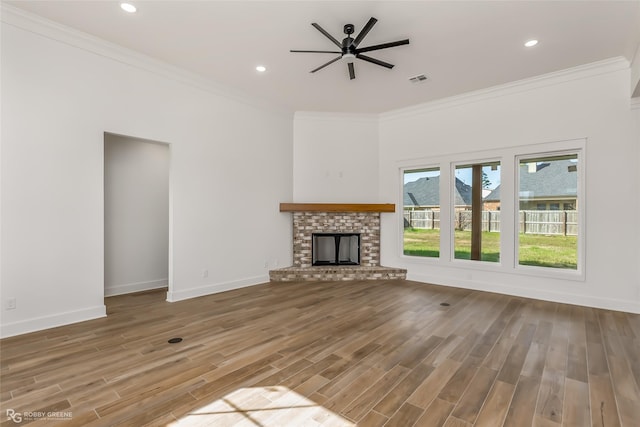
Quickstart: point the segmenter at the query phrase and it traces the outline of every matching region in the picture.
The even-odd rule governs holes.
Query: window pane
[[[578,154],[555,156],[519,160],[519,243],[518,252],[519,264],[558,268],[577,269],[578,249],[578,211],[580,207],[578,199]],[[549,206],[541,211],[539,206]]]
[[[404,224],[403,253],[406,255],[426,257],[439,257],[440,249],[440,198],[439,191],[440,171],[438,167],[429,169],[409,170],[404,172],[403,210],[404,216]]]
[[[453,197],[454,227],[454,258],[459,259],[469,259],[493,262],[499,262],[500,256],[500,162],[495,162],[457,166],[455,174],[455,188]],[[476,186],[480,189],[479,202],[476,206],[473,202],[473,190]],[[474,212],[479,216],[476,223],[473,222]],[[474,169],[478,171],[474,180]]]

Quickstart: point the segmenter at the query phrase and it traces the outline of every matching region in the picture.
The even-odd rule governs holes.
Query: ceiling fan
[[[359,59],[391,69],[395,65],[364,55],[362,53],[378,50],[409,44],[409,39],[386,43],[360,48],[358,47],[364,38],[376,23],[377,19],[372,16],[355,39],[350,36],[354,33],[354,24],[346,24],[344,27],[344,32],[347,36],[341,43],[332,36],[317,23],[312,23],[313,26],[336,45],[341,51],[307,50],[290,50],[290,52],[301,53],[333,53],[341,55],[309,72],[314,73],[331,64],[341,59],[349,60],[348,65],[349,76],[351,80],[355,79],[355,72],[353,59]]]

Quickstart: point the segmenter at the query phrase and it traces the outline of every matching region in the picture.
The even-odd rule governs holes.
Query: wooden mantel
[[[395,212],[395,204],[353,204],[331,203],[280,203],[280,212]]]

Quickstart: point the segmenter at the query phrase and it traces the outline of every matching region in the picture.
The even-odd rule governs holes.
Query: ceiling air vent
[[[412,83],[416,83],[423,82],[427,80],[427,76],[423,74],[422,74],[411,77],[409,79]]]

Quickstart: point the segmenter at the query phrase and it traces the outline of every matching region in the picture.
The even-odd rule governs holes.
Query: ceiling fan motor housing
[[[342,39],[342,54],[355,54],[355,51],[356,47],[353,42],[354,42],[354,38],[349,37]]]

